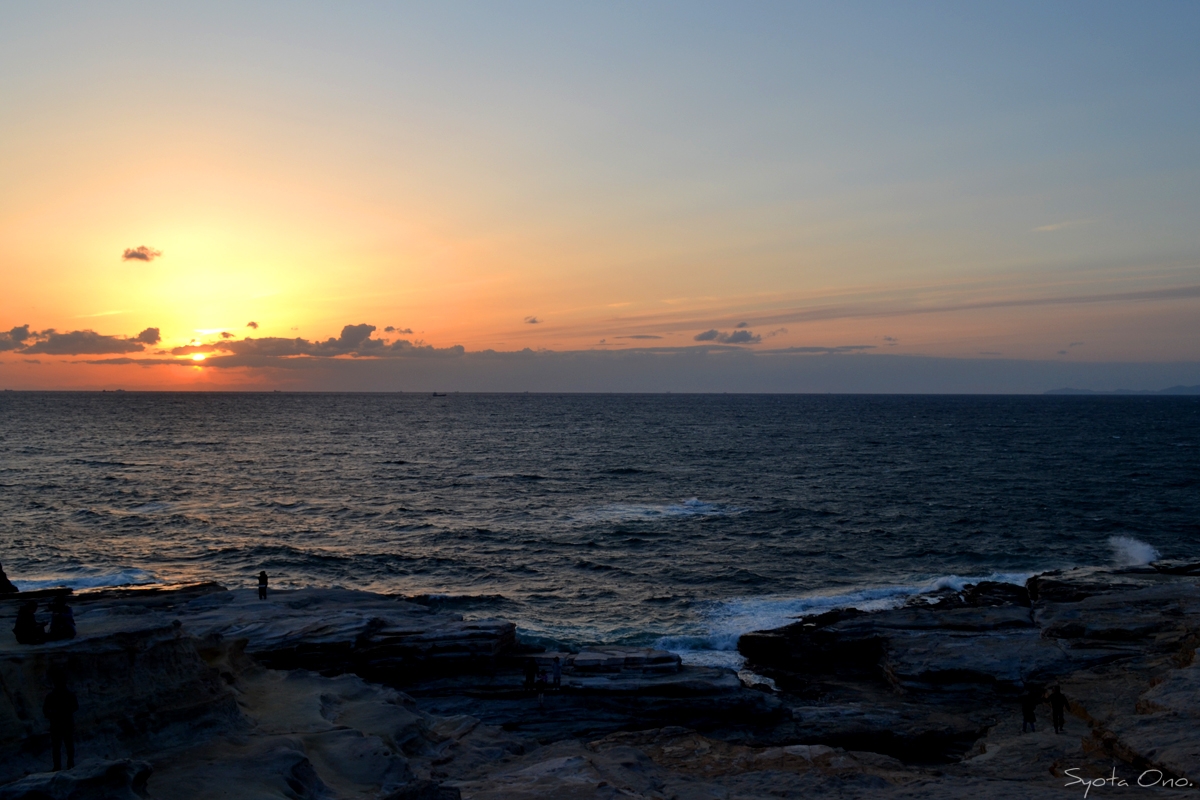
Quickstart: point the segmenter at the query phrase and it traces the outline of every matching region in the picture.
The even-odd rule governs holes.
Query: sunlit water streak
[[[1200,557],[1200,402],[1193,398],[721,396],[366,395],[6,393],[0,394],[0,560],[22,587],[214,579],[231,586],[250,585],[264,568],[277,586],[338,585],[409,594],[436,594],[446,608],[515,619],[526,639],[575,646],[595,642],[657,643],[727,664],[739,633],[840,604],[874,607],[902,601],[924,587],[958,585],[984,576],[1012,580],[1053,567],[1166,557]]]

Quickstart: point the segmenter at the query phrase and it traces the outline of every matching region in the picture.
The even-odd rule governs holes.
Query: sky
[[[1200,381],[1200,4],[1186,2],[880,3],[685,3],[5,3],[0,6],[0,389],[628,391],[1044,391],[1051,388],[1150,389]]]

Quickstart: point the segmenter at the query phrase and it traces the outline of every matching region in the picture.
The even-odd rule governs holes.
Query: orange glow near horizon
[[[281,363],[294,355],[369,359],[395,344],[503,352],[740,346],[748,352],[802,348],[957,358],[1200,363],[1200,239],[1197,235],[1192,83],[1180,79],[1196,53],[1170,9],[1110,11],[1142,23],[1156,14],[1169,41],[1111,86],[1100,79],[1113,56],[1087,36],[977,50],[966,64],[942,26],[959,24],[929,10],[881,11],[870,25],[836,5],[782,4],[763,18],[739,8],[632,5],[531,15],[501,6],[477,9],[478,25],[438,6],[315,6],[298,15],[265,5],[255,12],[270,35],[258,36],[220,5],[135,11],[96,5],[66,16],[32,3],[0,25],[0,60],[11,66],[0,83],[0,187],[0,386],[225,386],[294,379],[312,363]],[[375,325],[370,347],[355,351],[328,345],[346,326]],[[998,5],[977,11],[1010,32],[1010,12]],[[113,48],[138,30],[139,48]],[[896,23],[910,26],[916,39],[893,35]],[[2,339],[27,325],[31,333],[19,342]],[[1122,23],[1107,42],[1126,47]],[[621,58],[595,57],[611,44]],[[612,26],[584,23],[595,12]]]

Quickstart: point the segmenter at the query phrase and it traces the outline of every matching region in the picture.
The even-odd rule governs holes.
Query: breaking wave
[[[915,597],[945,590],[961,591],[966,585],[987,581],[1023,585],[1032,573],[995,573],[985,576],[943,576],[920,583],[851,589],[845,591],[812,593],[794,597],[765,596],[732,599],[712,604],[706,613],[708,630],[694,635],[660,637],[654,646],[679,653],[687,663],[739,668],[742,660],[736,651],[739,637],[748,632],[778,628],[794,622],[797,618],[842,609],[877,611],[900,607]]]
[[[1146,542],[1127,536],[1110,536],[1108,542],[1113,551],[1113,562],[1119,566],[1142,566],[1160,559],[1160,554],[1158,550]]]
[[[146,570],[130,568],[112,572],[103,572],[85,568],[74,571],[67,571],[26,580],[14,580],[13,582],[21,592],[48,588],[67,587],[78,590],[86,589],[160,583],[159,578]]]

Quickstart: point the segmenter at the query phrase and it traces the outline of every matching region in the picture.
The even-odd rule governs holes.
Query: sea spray
[[[1161,558],[1158,550],[1146,542],[1127,536],[1110,536],[1108,542],[1113,551],[1113,561],[1116,565],[1125,567],[1146,565]]]

